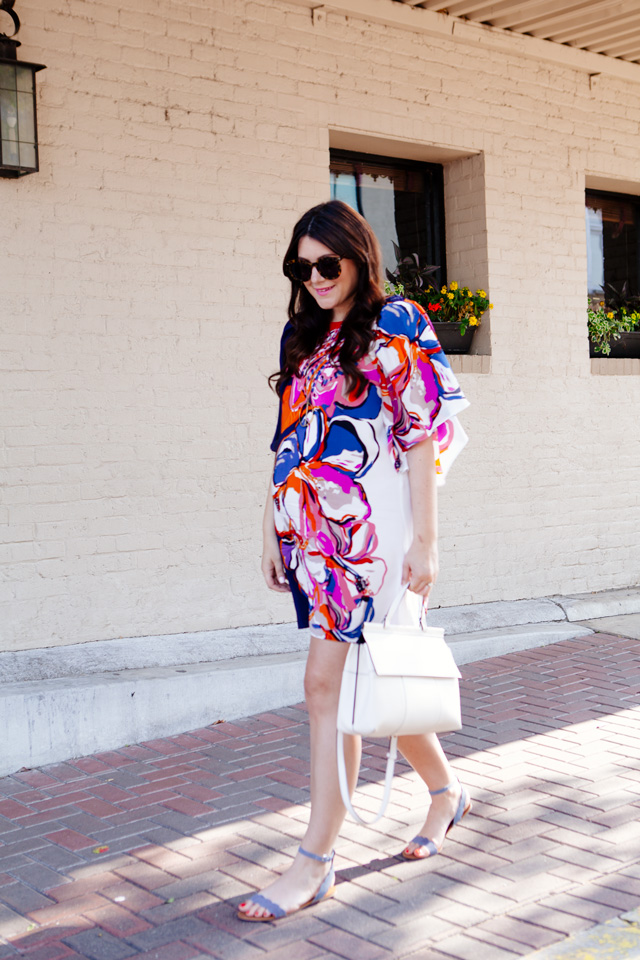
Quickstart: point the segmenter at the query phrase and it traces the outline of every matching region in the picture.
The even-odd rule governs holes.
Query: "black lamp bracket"
[[[7,39],[16,36],[20,28],[20,21],[17,14],[13,9],[15,0],[0,0],[0,11],[7,13],[12,19],[14,26],[14,32],[10,35],[4,34],[0,34],[0,37]]]

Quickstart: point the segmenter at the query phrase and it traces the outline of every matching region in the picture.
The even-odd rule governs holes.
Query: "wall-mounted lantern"
[[[0,177],[18,177],[38,171],[38,150],[36,116],[36,86],[35,75],[44,65],[17,61],[17,49],[21,43],[13,39],[20,27],[20,22],[13,8],[15,0],[0,0],[0,11],[10,15],[14,25],[14,30],[12,35],[0,34]]]

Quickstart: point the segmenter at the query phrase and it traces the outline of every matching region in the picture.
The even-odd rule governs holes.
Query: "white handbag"
[[[389,800],[397,750],[397,736],[431,732],[440,733],[461,729],[459,685],[460,674],[441,628],[388,624],[407,591],[405,586],[392,605],[383,623],[366,623],[363,629],[363,641],[351,645],[344,665],[337,717],[337,748],[339,781],[343,801],[347,809],[358,822],[369,825],[378,821],[383,815]],[[349,797],[344,756],[344,734],[356,734],[367,737],[391,737],[386,771],[384,794],[380,809],[373,819],[365,820],[353,808]]]

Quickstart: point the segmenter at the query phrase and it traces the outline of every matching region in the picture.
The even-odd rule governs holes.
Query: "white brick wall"
[[[187,0],[180,4],[142,0],[133,11],[116,0],[21,0],[21,58],[48,64],[38,77],[41,172],[18,181],[0,180],[3,289],[0,429],[2,436],[0,649],[16,649],[115,637],[204,630],[293,618],[288,600],[269,595],[259,579],[260,520],[271,455],[268,449],[276,408],[265,378],[274,369],[287,294],[279,263],[297,214],[328,195],[328,146],[331,128],[483,155],[448,168],[450,278],[486,283],[496,307],[478,342],[480,353],[491,353],[491,373],[459,375],[472,403],[463,420],[472,439],[440,496],[442,572],[432,603],[444,605],[606,589],[638,582],[640,547],[637,525],[639,376],[594,376],[589,359],[585,325],[584,176],[638,180],[640,86],[603,75],[591,88],[586,73],[327,13],[326,24],[314,27],[309,11],[281,0]]]

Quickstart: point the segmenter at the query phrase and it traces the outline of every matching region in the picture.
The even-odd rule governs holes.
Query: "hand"
[[[273,535],[265,535],[262,558],[261,569],[267,585],[270,589],[281,593],[290,592],[290,587],[285,575],[277,538],[274,531]]]
[[[402,583],[409,583],[409,589],[413,592],[426,598],[435,582],[439,572],[438,550],[437,543],[433,541],[427,542],[417,535],[405,556],[402,573]]]

